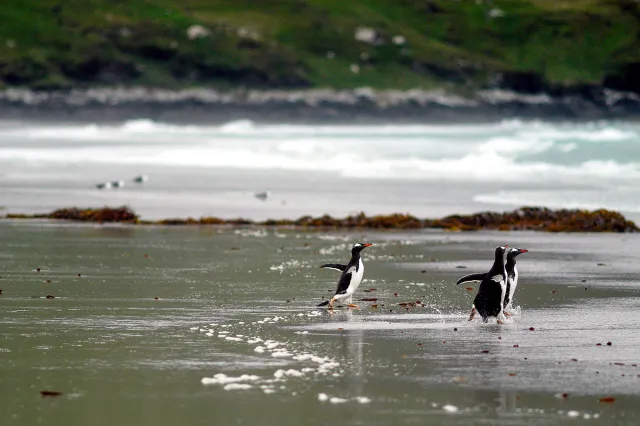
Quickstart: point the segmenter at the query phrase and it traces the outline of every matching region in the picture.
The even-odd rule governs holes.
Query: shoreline
[[[63,220],[75,222],[110,223],[122,223],[135,225],[191,226],[196,225],[223,226],[298,227],[309,229],[393,229],[397,230],[438,229],[453,231],[475,231],[486,230],[509,231],[578,232],[634,233],[640,230],[634,222],[627,219],[620,213],[603,209],[593,211],[560,209],[555,211],[544,207],[522,207],[510,212],[483,212],[467,215],[451,215],[438,219],[420,219],[408,214],[399,213],[388,215],[367,216],[363,213],[343,218],[335,218],[326,214],[320,217],[304,216],[295,220],[285,219],[269,219],[262,221],[255,221],[241,218],[225,219],[216,217],[188,218],[172,218],[153,221],[141,219],[137,214],[126,206],[115,208],[106,207],[99,209],[64,208],[45,214],[7,214],[2,219],[42,219]]]
[[[211,89],[169,90],[139,87],[119,88],[74,89],[69,91],[34,91],[27,89],[8,89],[0,92],[0,115],[6,120],[44,120],[109,122],[143,118],[149,118],[157,121],[219,124],[240,119],[249,119],[257,122],[366,123],[394,122],[407,123],[434,123],[438,122],[465,123],[493,122],[508,119],[540,119],[550,121],[616,119],[640,119],[640,94],[601,89],[557,95],[543,93],[527,94],[498,89],[482,90],[469,97],[465,97],[440,90],[375,90],[367,88],[348,90],[322,89],[294,90],[244,90],[222,91]]]

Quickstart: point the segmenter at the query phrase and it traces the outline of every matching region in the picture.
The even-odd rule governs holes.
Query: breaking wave
[[[0,128],[0,161],[50,162],[70,164],[77,163],[133,164],[172,167],[190,167],[264,169],[328,172],[345,177],[387,179],[416,179],[461,181],[524,182],[577,181],[597,184],[606,181],[631,181],[640,178],[640,126],[624,123],[555,124],[512,120],[491,124],[447,125],[261,125],[245,119],[214,126],[182,125],[156,122],[151,120],[132,120],[118,125],[78,125]]]

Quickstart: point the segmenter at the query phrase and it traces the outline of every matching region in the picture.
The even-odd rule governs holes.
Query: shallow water
[[[640,240],[636,235],[575,235],[530,233],[358,232],[303,232],[287,230],[97,226],[1,221],[3,244],[0,250],[0,401],[0,424],[131,425],[220,424],[303,425],[336,423],[349,425],[418,424],[637,424],[640,420],[640,344],[637,312],[640,307],[637,256]],[[532,250],[518,259],[521,281],[515,299],[521,310],[506,326],[466,321],[474,292],[453,283],[461,275],[489,268],[495,246],[504,243]],[[365,279],[356,298],[377,298],[377,302],[359,302],[362,310],[337,310],[332,314],[314,306],[334,289],[337,273],[316,268],[322,262],[346,262],[351,244],[358,240],[375,244],[364,251]],[[63,396],[41,398],[42,390],[63,392]],[[405,308],[397,304],[418,300],[424,306]],[[611,404],[597,402],[606,395],[617,399]]]

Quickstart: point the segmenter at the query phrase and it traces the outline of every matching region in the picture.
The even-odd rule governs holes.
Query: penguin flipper
[[[340,264],[324,264],[319,267],[322,268],[323,268],[336,270],[342,272],[346,269],[346,265]]]
[[[327,300],[325,301],[324,301],[320,303],[317,305],[316,306],[318,307],[325,306],[329,304],[329,301]]]
[[[475,281],[483,281],[487,274],[485,273],[477,273],[475,274],[471,274],[464,276],[458,280],[456,284],[458,285],[464,282]]]

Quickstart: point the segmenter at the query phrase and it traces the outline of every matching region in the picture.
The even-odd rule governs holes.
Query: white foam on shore
[[[303,377],[305,374],[301,371],[293,369],[286,370],[280,369],[274,373],[274,377],[278,379],[282,378],[286,376],[297,377]]]
[[[266,394],[276,393],[276,389],[272,384],[294,379],[300,379],[310,375],[325,375],[340,376],[336,371],[341,365],[334,358],[320,356],[306,351],[294,351],[287,343],[271,339],[264,339],[252,333],[242,334],[233,333],[233,324],[223,324],[218,327],[224,330],[218,331],[218,337],[226,341],[256,345],[253,350],[257,354],[270,354],[271,358],[289,359],[293,362],[310,363],[314,366],[307,366],[297,369],[292,368],[278,369],[274,372],[272,378],[262,377],[245,374],[238,377],[232,377],[219,373],[210,378],[206,377],[201,380],[204,385],[215,384],[223,385],[224,390],[249,389],[253,387],[246,382],[261,384],[260,389]],[[287,316],[266,317],[258,322],[273,324],[283,321],[287,321]],[[335,396],[328,399],[333,403],[343,403],[349,400]],[[365,397],[359,397],[353,400],[363,404],[371,401]],[[305,316],[316,317],[323,314],[319,311],[311,311]],[[281,385],[279,389],[284,390],[287,386]],[[237,384],[243,386],[228,386],[232,384]],[[295,314],[291,315],[295,318],[300,318]],[[247,333],[246,327],[241,330]],[[209,334],[213,335],[211,329]]]
[[[252,388],[253,386],[249,384],[236,383],[233,383],[225,385],[223,389],[228,391],[229,390],[247,390]]]
[[[225,384],[259,380],[260,376],[244,374],[240,376],[236,377],[228,376],[223,373],[217,373],[213,377],[209,378],[206,377],[201,379],[202,384],[206,385],[215,384]]]

